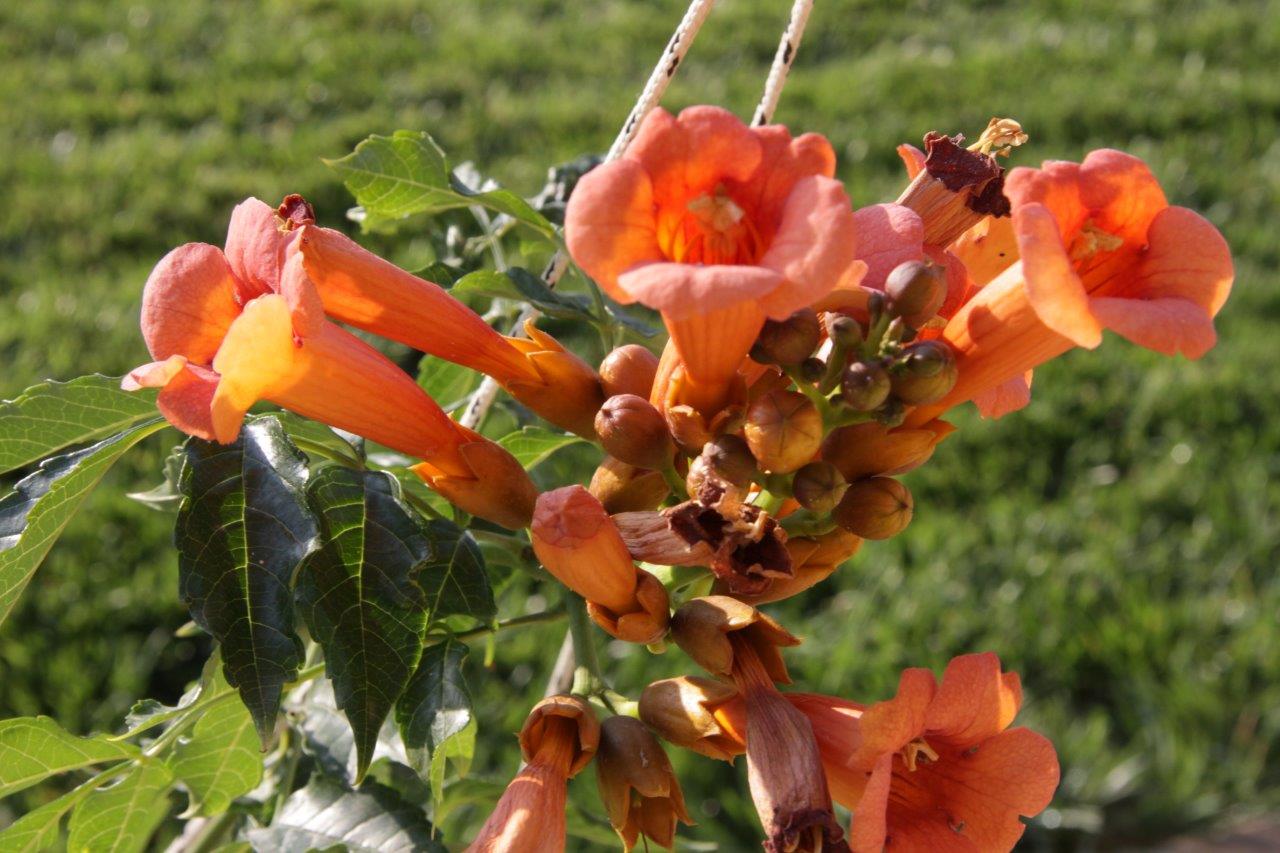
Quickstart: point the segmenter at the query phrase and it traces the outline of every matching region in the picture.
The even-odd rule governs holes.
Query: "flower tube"
[[[297,255],[280,264],[280,254],[245,239],[243,206],[233,215],[226,251],[196,242],[176,248],[158,263],[144,287],[141,327],[153,361],[132,371],[121,381],[124,388],[159,387],[158,407],[169,421],[188,434],[225,443],[234,442],[248,409],[261,399],[421,459],[444,487],[439,490],[464,509],[510,527],[527,525],[536,492],[520,466],[504,450],[454,423],[412,379],[369,345],[325,319],[317,296]],[[493,484],[477,485],[498,469],[509,479],[499,496]]]

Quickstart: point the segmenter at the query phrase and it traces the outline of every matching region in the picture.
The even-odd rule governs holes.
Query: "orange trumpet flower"
[[[829,142],[814,133],[794,138],[780,125],[752,129],[724,109],[698,105],[673,116],[660,108],[649,114],[624,158],[598,167],[579,181],[566,210],[566,237],[572,258],[617,301],[642,303],[661,312],[683,362],[692,395],[706,414],[713,414],[723,402],[722,388],[733,377],[767,318],[782,319],[812,303],[860,269],[855,260],[853,215],[841,183],[833,179],[835,158]]]
[[[283,260],[281,252],[257,239],[252,219],[241,205],[233,215],[225,253],[212,245],[193,243],[176,248],[157,264],[144,289],[141,327],[153,361],[130,372],[121,383],[123,388],[160,387],[158,406],[169,421],[188,434],[225,443],[234,441],[249,407],[264,399],[304,416],[359,435],[421,459],[438,480],[439,490],[466,510],[509,526],[523,526],[531,515],[535,492],[520,466],[502,449],[454,423],[414,381],[376,350],[325,319],[320,302],[298,256]],[[499,473],[517,484],[516,499],[473,484]]]
[[[1230,251],[1216,227],[1189,209],[1170,205],[1143,161],[1116,150],[1093,151],[1081,164],[1050,161],[1041,169],[1014,168],[1004,186],[1013,206],[1013,224],[1020,260],[980,289],[948,322],[942,336],[958,353],[959,381],[942,402],[913,411],[907,422],[918,426],[950,407],[1000,387],[1075,346],[1097,347],[1104,327],[1157,352],[1200,358],[1217,342],[1212,320],[1227,299],[1234,276]]]

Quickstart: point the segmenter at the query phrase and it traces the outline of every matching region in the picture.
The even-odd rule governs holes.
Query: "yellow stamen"
[[[901,752],[904,761],[909,771],[914,772],[917,768],[917,763],[923,757],[924,762],[933,762],[938,760],[939,756],[937,752],[929,746],[924,739],[920,737],[907,744]]]
[[[993,117],[976,142],[967,148],[970,150],[993,156],[1007,156],[1012,148],[1017,147],[1028,141],[1029,137],[1023,130],[1019,122],[1013,119]]]
[[[1077,263],[1089,260],[1095,255],[1101,252],[1110,252],[1120,248],[1123,244],[1123,238],[1101,229],[1090,219],[1085,222],[1076,238],[1072,242],[1069,253],[1070,260]]]

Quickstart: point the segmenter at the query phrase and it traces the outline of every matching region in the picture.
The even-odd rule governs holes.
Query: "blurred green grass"
[[[1162,359],[1110,337],[1098,353],[1076,352],[1038,372],[1032,408],[994,424],[960,415],[961,430],[908,482],[917,495],[917,519],[902,538],[869,546],[831,582],[775,610],[812,641],[793,655],[795,679],[807,688],[871,699],[888,696],[901,666],[942,664],[959,651],[995,649],[1027,684],[1026,721],[1054,738],[1064,763],[1063,785],[1037,836],[1062,847],[1099,833],[1112,846],[1275,808],[1280,797],[1280,516],[1280,374],[1274,367],[1280,307],[1276,202],[1280,195],[1280,3],[1270,0],[1207,4],[1164,0],[881,3],[820,1],[777,119],[830,137],[857,204],[892,198],[903,181],[893,147],[933,129],[977,133],[992,114],[1018,117],[1033,137],[1015,164],[1118,146],[1148,159],[1173,202],[1196,207],[1222,228],[1237,255],[1237,288],[1219,321],[1221,345],[1200,363]],[[428,129],[456,160],[470,159],[517,191],[534,193],[547,166],[607,147],[685,4],[676,0],[583,3],[414,0],[308,0],[172,4],[147,0],[43,1],[0,7],[0,99],[6,114],[0,146],[0,364],[0,397],[44,378],[126,370],[145,357],[135,324],[142,281],[164,251],[189,239],[221,243],[230,206],[243,197],[303,192],[334,225],[351,200],[318,158],[343,154],[369,132]],[[0,717],[47,711],[75,730],[113,726],[136,695],[173,694],[204,649],[167,637],[186,618],[178,603],[168,518],[119,500],[121,491],[149,485],[165,445],[156,439],[149,453],[116,472],[69,530],[0,634]],[[750,113],[789,3],[721,0],[665,103],[713,102]],[[495,673],[472,675],[488,727],[514,732],[526,708],[510,692],[537,689],[559,636],[547,629],[513,636]],[[700,837],[741,845],[750,839],[749,807],[730,770],[682,757]],[[618,662],[623,687],[691,668],[675,653]],[[515,753],[483,745],[477,769],[510,774]],[[404,260],[412,242],[378,239],[372,245]]]

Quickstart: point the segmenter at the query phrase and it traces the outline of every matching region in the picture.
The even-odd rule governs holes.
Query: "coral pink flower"
[[[914,411],[907,423],[920,423],[957,404],[995,389],[1075,346],[1097,347],[1104,327],[1157,352],[1200,358],[1217,342],[1212,320],[1227,299],[1234,276],[1229,248],[1215,227],[1191,210],[1170,205],[1143,161],[1118,151],[1102,150],[1090,153],[1082,164],[1050,161],[1041,169],[1018,168],[1010,171],[1004,188],[1013,205],[1013,224],[1020,260],[985,285],[950,319],[942,336],[959,355],[959,380],[950,394],[937,404]]]
[[[1018,675],[1003,672],[994,653],[958,656],[947,665],[940,687],[929,670],[911,669],[904,671],[895,698],[869,706],[850,728],[857,736],[847,767],[866,781],[853,808],[854,816],[849,840],[854,851],[879,851],[884,848],[1010,851],[1026,829],[1019,817],[1036,815],[1048,805],[1059,781],[1059,765],[1051,742],[1027,728],[1008,728],[1022,703]],[[848,787],[836,785],[848,796]]]
[[[454,423],[410,377],[371,347],[326,319],[317,293],[304,272],[301,255],[286,256],[286,245],[264,234],[260,207],[246,202],[233,211],[225,252],[211,245],[194,243],[175,248],[156,265],[144,288],[141,326],[153,362],[133,370],[122,382],[123,388],[159,387],[159,410],[180,430],[208,440],[233,442],[248,408],[263,399],[310,418],[344,429],[424,460],[424,479],[465,509],[511,527],[527,525],[537,493],[519,465],[499,447]],[[500,500],[474,487],[481,474],[500,472],[508,479]]]
[[[721,390],[737,371],[766,318],[782,319],[815,301],[860,269],[855,261],[854,218],[842,185],[834,179],[834,155],[828,141],[814,133],[792,138],[784,126],[751,128],[723,109],[701,105],[683,110],[677,118],[658,108],[648,116],[624,158],[598,167],[581,180],[571,198],[566,215],[566,235],[572,258],[614,298],[624,303],[640,302],[661,312],[681,357],[689,384],[702,387],[701,407],[712,410],[723,401]]]

